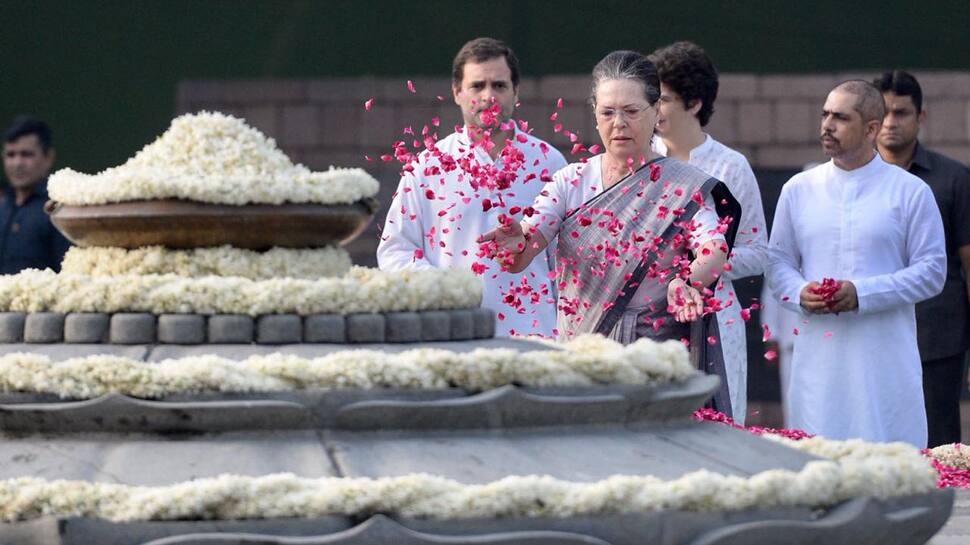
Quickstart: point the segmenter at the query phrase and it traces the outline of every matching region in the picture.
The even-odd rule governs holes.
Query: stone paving
[[[952,515],[947,523],[944,527],[927,545],[970,545],[970,490],[958,490]]]

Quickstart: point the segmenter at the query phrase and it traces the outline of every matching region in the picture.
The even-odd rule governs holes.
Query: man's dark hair
[[[922,111],[922,90],[916,78],[911,74],[903,70],[898,70],[886,71],[879,77],[875,78],[872,83],[881,93],[890,92],[899,96],[910,96],[918,115]]]
[[[452,72],[453,85],[460,86],[464,75],[464,67],[467,62],[482,63],[500,57],[504,57],[510,70],[513,87],[518,87],[520,77],[518,60],[511,48],[502,41],[486,37],[480,37],[465,43],[454,58]]]
[[[52,133],[50,127],[43,121],[30,115],[19,115],[13,121],[4,133],[4,143],[11,143],[25,136],[32,135],[36,135],[42,149],[45,154],[49,152],[52,146]]]
[[[688,41],[680,41],[656,50],[648,56],[657,68],[660,81],[673,89],[681,98],[687,108],[692,107],[696,101],[700,100],[702,104],[697,116],[701,126],[706,126],[714,112],[714,104],[718,90],[718,73],[713,63],[700,46]]]

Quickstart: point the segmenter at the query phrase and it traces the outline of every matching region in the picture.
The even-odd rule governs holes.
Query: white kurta
[[[539,175],[549,176],[566,165],[565,157],[553,147],[530,135],[517,131],[512,141],[524,155],[524,161],[516,179],[507,190],[494,192],[485,188],[472,189],[469,176],[461,166],[446,173],[441,167],[441,161],[426,151],[422,153],[413,173],[402,177],[389,209],[377,252],[378,265],[383,271],[410,268],[454,268],[469,270],[476,261],[490,267],[480,277],[483,282],[483,307],[494,310],[499,317],[496,332],[498,336],[538,334],[551,337],[555,324],[555,283],[548,278],[549,262],[541,256],[536,258],[525,271],[517,274],[501,272],[493,260],[476,257],[478,236],[498,226],[498,216],[515,206],[528,207],[545,185]],[[501,157],[493,161],[481,147],[471,145],[463,129],[439,141],[436,147],[456,160],[474,154],[472,165],[494,165],[501,169]],[[511,285],[520,283],[524,278],[537,293],[545,287],[549,290],[538,302],[523,301],[522,312],[504,302],[502,292],[508,292]],[[485,198],[494,203],[504,202],[505,208],[495,207],[482,211]],[[524,136],[525,143],[515,139],[520,135]],[[530,181],[524,181],[531,174],[535,175]]]
[[[941,292],[947,268],[941,217],[930,188],[920,179],[875,156],[867,165],[851,171],[841,170],[831,161],[793,177],[784,187],[777,207],[769,247],[769,277],[774,295],[786,306],[801,313],[801,326],[795,341],[790,388],[791,426],[834,439],[859,438],[876,441],[903,441],[925,448],[928,435],[922,388],[921,364],[917,346],[914,304]],[[852,280],[858,291],[859,309],[841,314],[807,314],[798,305],[800,292],[807,282],[828,278]]]
[[[767,260],[767,229],[760,191],[756,178],[746,158],[740,153],[722,144],[707,134],[705,142],[690,151],[688,163],[724,183],[740,204],[742,211],[735,243],[729,263],[732,269],[723,274],[716,294],[727,306],[717,314],[718,324],[734,420],[740,424],[744,423],[746,414],[747,364],[746,326],[741,317],[741,304],[734,290],[732,280],[763,274]],[[660,138],[655,138],[653,144],[657,152],[666,155],[667,149]]]
[[[790,372],[795,340],[794,330],[804,327],[800,325],[801,314],[781,305],[771,292],[770,286],[765,282],[761,291],[759,315],[761,324],[770,332],[769,341],[774,341],[778,343],[778,352],[775,362],[778,367],[780,383],[781,397],[785,427],[791,429],[790,387],[791,383]]]

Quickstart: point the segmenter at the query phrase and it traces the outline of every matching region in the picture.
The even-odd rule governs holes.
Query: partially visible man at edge
[[[519,68],[516,56],[504,42],[490,38],[477,38],[466,43],[455,56],[452,71],[453,102],[460,108],[464,125],[435,145],[436,152],[422,151],[411,172],[404,172],[389,209],[377,252],[379,268],[386,270],[413,268],[455,268],[470,270],[475,266],[483,281],[483,307],[494,310],[498,315],[497,335],[526,334],[553,335],[556,321],[555,294],[548,259],[537,259],[522,273],[515,274],[498,270],[494,262],[476,257],[478,235],[498,223],[500,216],[511,217],[528,209],[551,175],[566,165],[564,157],[553,147],[528,133],[511,119],[518,100]],[[517,301],[517,308],[508,304]]]
[[[724,183],[741,206],[737,237],[726,269],[718,283],[715,295],[725,307],[717,313],[718,326],[732,406],[732,415],[736,422],[744,424],[746,414],[747,358],[746,321],[742,319],[741,306],[732,281],[763,274],[767,259],[767,231],[759,186],[749,163],[742,154],[717,141],[704,130],[715,110],[714,105],[718,89],[718,74],[714,64],[702,48],[691,42],[681,41],[655,50],[649,57],[657,67],[661,86],[658,118],[654,148],[658,153],[684,161]]]
[[[45,122],[29,116],[17,116],[4,134],[3,157],[4,169],[7,182],[0,197],[0,274],[14,274],[28,268],[60,270],[61,261],[71,243],[54,227],[44,209],[48,196],[46,182],[55,158],[50,127]]]
[[[927,148],[918,141],[918,134],[926,115],[923,104],[921,87],[915,77],[901,69],[884,73],[872,82],[883,94],[886,112],[877,142],[879,154],[886,162],[897,165],[923,180],[931,188],[942,216],[947,256],[947,274],[942,293],[916,305],[917,336],[923,374],[923,389],[928,425],[928,447],[961,442],[960,396],[964,388],[963,373],[965,355],[970,343],[970,279],[966,275],[970,270],[970,170],[957,161]]]

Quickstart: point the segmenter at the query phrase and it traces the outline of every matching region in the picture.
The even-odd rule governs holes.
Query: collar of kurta
[[[689,159],[699,158],[707,154],[713,150],[714,144],[714,139],[709,135],[705,133],[705,140],[699,145],[690,151],[689,155]]]
[[[466,124],[457,132],[460,143],[470,149],[473,147],[469,134],[469,126]],[[509,138],[516,147],[519,144],[516,139],[517,136],[520,132],[516,122],[514,120],[510,121],[513,125],[513,132]],[[485,150],[479,146],[474,146],[477,148],[485,154]]]
[[[874,153],[874,157],[869,162],[862,166],[852,170],[845,170],[839,167],[835,164],[834,160],[830,160],[829,163],[834,171],[836,173],[840,175],[853,180],[858,179],[862,179],[867,177],[886,164],[881,158],[878,153]]]
[[[691,150],[689,153],[688,163],[692,160],[701,158],[711,152],[714,148],[714,144],[715,140],[709,134],[705,133],[705,140],[699,145]],[[652,146],[654,151],[666,157],[668,150],[662,138],[655,133],[652,138]]]

